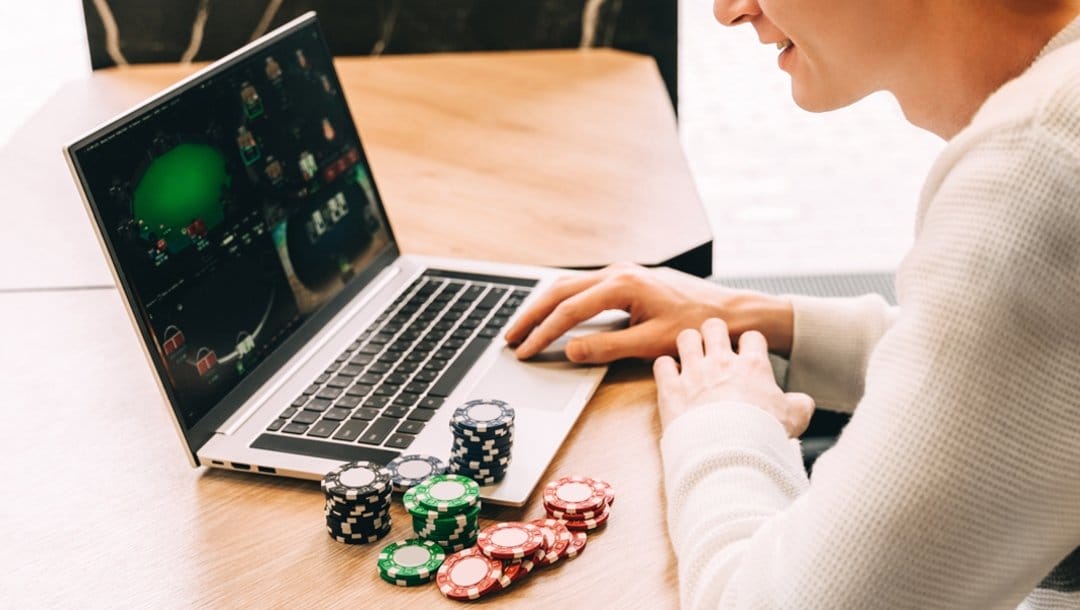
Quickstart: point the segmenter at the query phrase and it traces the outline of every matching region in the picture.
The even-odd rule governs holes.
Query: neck
[[[927,24],[924,34],[903,58],[901,72],[913,66],[920,66],[913,75],[888,88],[896,97],[909,121],[948,140],[968,125],[987,98],[1003,85],[1023,73],[1032,63],[1048,42],[1080,13],[1080,0],[1010,0],[998,3],[980,0],[974,2],[930,0],[926,5],[931,15],[922,23]]]

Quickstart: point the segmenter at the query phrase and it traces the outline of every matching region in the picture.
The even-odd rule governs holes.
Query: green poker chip
[[[419,485],[409,490],[415,490],[415,500],[422,507],[438,513],[453,514],[465,512],[479,502],[480,488],[471,478],[452,474],[445,474],[432,476]]]
[[[440,545],[433,541],[414,538],[392,543],[384,548],[379,554],[377,563],[380,574],[386,578],[411,582],[425,582],[433,577],[446,558],[446,553]]]

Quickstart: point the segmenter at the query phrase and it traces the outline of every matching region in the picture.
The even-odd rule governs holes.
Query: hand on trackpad
[[[589,335],[594,333],[614,330],[626,327],[630,318],[625,312],[611,310],[603,312],[578,325],[551,343],[546,348],[529,359],[530,362],[561,362],[571,364],[566,355],[566,345],[574,337]],[[586,365],[573,365],[577,366],[588,366]]]

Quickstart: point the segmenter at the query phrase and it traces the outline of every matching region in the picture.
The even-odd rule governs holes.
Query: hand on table
[[[766,338],[758,331],[747,331],[740,335],[738,354],[732,350],[728,326],[720,319],[708,319],[702,325],[700,331],[689,329],[680,332],[677,338],[679,362],[666,355],[657,359],[654,364],[661,424],[664,429],[681,414],[705,405],[721,401],[733,401],[754,405],[774,416],[784,427],[790,437],[797,437],[805,431],[815,407],[814,399],[803,393],[784,393],[776,384],[769,359]]]
[[[623,358],[652,359],[662,355],[676,354],[676,337],[683,329],[699,327],[707,318],[726,319],[733,340],[746,330],[757,329],[764,333],[777,353],[785,354],[790,348],[793,316],[790,303],[781,298],[748,291],[736,290],[670,269],[648,269],[635,265],[617,264],[598,271],[560,279],[525,311],[505,335],[508,344],[517,346],[515,355],[522,360],[532,357],[575,326],[606,310],[622,310],[630,313],[630,326],[625,329],[598,333],[570,340],[565,349],[569,361],[585,363],[604,363]]]

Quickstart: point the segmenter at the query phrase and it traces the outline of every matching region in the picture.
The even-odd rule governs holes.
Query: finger
[[[813,398],[807,394],[795,392],[790,392],[785,394],[785,399],[788,404],[788,422],[785,426],[791,438],[796,438],[804,433],[808,427],[809,423],[814,411],[816,404]]]
[[[666,403],[667,395],[678,382],[679,374],[679,366],[673,358],[665,355],[658,358],[654,361],[653,367],[653,371],[657,386],[658,404],[662,405]]]
[[[611,284],[598,283],[562,301],[536,326],[532,330],[516,350],[517,358],[526,359],[533,356],[572,328],[601,312],[610,309],[624,309],[628,304],[629,296]]]
[[[739,338],[739,354],[756,356],[764,358],[768,358],[768,350],[767,341],[761,332],[754,330],[750,330],[743,333]]]
[[[704,355],[702,339],[701,333],[694,329],[685,329],[679,333],[676,339],[676,344],[683,369],[689,364],[695,363],[703,359]]]
[[[598,272],[575,276],[566,276],[557,281],[526,310],[520,315],[514,324],[504,335],[506,341],[512,345],[518,344],[525,339],[534,328],[550,315],[553,310],[561,303],[568,298],[599,283],[604,277]]]
[[[570,340],[566,347],[566,355],[570,361],[578,363],[605,363],[624,358],[654,358],[668,351],[663,341],[658,335],[655,325],[647,322],[624,329],[596,333]]]
[[[711,355],[717,355],[732,354],[731,341],[727,324],[723,320],[716,318],[709,318],[702,324],[701,331],[706,354]]]

